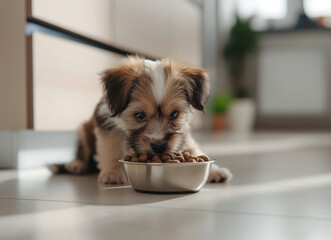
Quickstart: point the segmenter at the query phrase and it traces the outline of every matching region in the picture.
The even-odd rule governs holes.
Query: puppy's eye
[[[138,112],[140,113],[136,113],[135,116],[136,120],[140,122],[146,121],[146,116],[144,112]]]
[[[169,116],[170,119],[175,119],[178,115],[178,111],[173,111]]]

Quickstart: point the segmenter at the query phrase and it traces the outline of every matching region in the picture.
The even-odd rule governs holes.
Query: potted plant
[[[229,126],[230,130],[237,132],[250,132],[253,128],[255,117],[255,104],[251,97],[249,86],[246,76],[246,65],[250,55],[257,50],[258,42],[258,35],[250,26],[251,19],[247,20],[243,20],[237,17],[235,23],[231,29],[229,38],[223,49],[223,54],[226,61],[231,82],[234,99],[229,109],[228,116]]]
[[[232,97],[228,94],[218,94],[213,97],[212,98],[210,104],[211,111],[213,112],[213,120],[212,127],[213,131],[217,132],[218,131],[224,130],[226,126],[226,114],[232,99]]]

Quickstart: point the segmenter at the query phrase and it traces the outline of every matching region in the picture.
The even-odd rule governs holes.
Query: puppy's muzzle
[[[154,153],[159,154],[161,154],[165,152],[167,148],[167,142],[153,142],[155,143],[151,143],[150,145]]]

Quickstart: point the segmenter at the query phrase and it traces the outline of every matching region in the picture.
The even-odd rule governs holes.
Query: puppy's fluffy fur
[[[201,111],[205,111],[205,105],[209,95],[209,79],[205,70],[189,66],[168,60],[152,61],[137,57],[130,57],[117,67],[106,70],[102,78],[102,83],[104,91],[104,96],[97,106],[91,119],[79,128],[79,143],[76,158],[65,166],[68,171],[76,174],[89,172],[90,161],[95,160],[100,170],[99,181],[103,183],[122,183],[126,181],[122,165],[117,161],[125,155],[132,153],[154,153],[153,144],[163,145],[162,150],[156,149],[165,153],[188,151],[195,155],[203,154],[190,134],[190,124],[193,108]],[[208,182],[225,181],[231,179],[231,173],[226,169],[213,164]]]

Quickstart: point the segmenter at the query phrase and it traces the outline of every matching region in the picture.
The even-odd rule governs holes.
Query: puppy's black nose
[[[167,147],[167,143],[165,142],[154,142],[156,143],[152,143],[150,144],[152,149],[154,152],[155,153],[160,154],[164,153]]]

